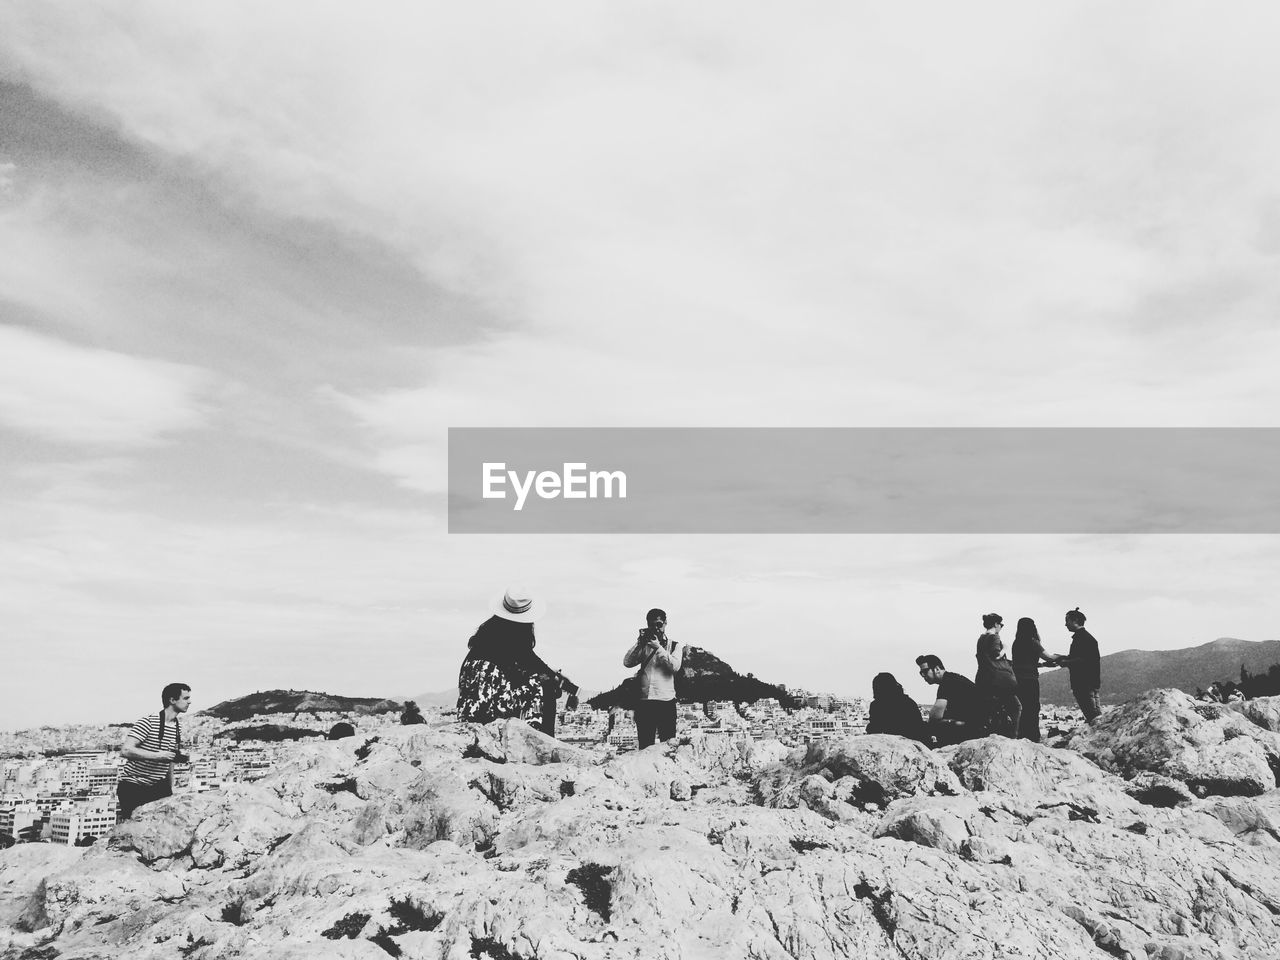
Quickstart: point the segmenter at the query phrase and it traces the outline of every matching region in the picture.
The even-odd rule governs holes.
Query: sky
[[[1280,11],[1270,4],[1130,3],[917,5],[701,3],[273,4],[13,0],[0,11],[0,728],[131,720],[157,707],[159,688],[174,679],[193,686],[193,709],[272,687],[395,698],[452,687],[467,639],[508,584],[525,584],[547,600],[537,650],[584,687],[604,690],[623,679],[622,656],[651,605],[670,612],[669,632],[769,681],[867,697],[873,674],[889,669],[922,701],[913,656],[933,651],[968,673],[982,612],[1035,617],[1052,651],[1064,610],[1080,605],[1105,652],[1280,638],[1280,538],[1261,535],[855,536],[449,535],[446,514],[446,429],[483,426],[1280,427],[1280,182]]]

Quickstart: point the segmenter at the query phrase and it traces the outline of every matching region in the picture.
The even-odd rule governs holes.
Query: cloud
[[[97,469],[24,472],[33,500],[5,502],[34,544],[6,542],[5,568],[29,571],[21,631],[77,654],[103,633],[115,657],[182,649],[211,694],[243,694],[246,662],[267,682],[387,692],[386,662],[420,665],[406,692],[449,686],[467,634],[502,581],[539,579],[555,610],[544,645],[588,683],[612,683],[635,615],[657,602],[678,615],[683,635],[762,675],[850,691],[924,643],[968,661],[970,612],[1089,608],[1110,648],[1203,641],[1223,631],[1263,640],[1277,610],[1265,582],[1275,549],[1153,540],[1119,556],[1093,540],[1008,540],[456,538],[439,533],[444,447],[447,426],[736,425],[1270,425],[1280,407],[1278,356],[1280,112],[1273,7],[1075,5],[1068,10],[1005,2],[913,8],[727,2],[569,5],[400,3],[369,13],[346,2],[178,4],[146,0],[108,11],[65,0],[16,0],[0,8],[0,78],[22,87],[4,121],[13,186],[0,209],[0,284],[23,315],[0,334],[0,423],[29,434],[89,448]],[[75,693],[117,713],[120,688],[85,672]],[[190,442],[131,450],[209,424]],[[391,660],[342,656],[371,643]]]
[[[29,6],[7,42],[23,74],[65,103],[112,117],[129,137],[226,181],[278,216],[309,217],[377,238],[439,285],[479,304],[465,342],[429,352],[411,385],[337,388],[365,404],[386,472],[422,485],[445,424],[474,423],[960,424],[1153,425],[1266,422],[1280,391],[1268,373],[1280,279],[1263,237],[1275,204],[1271,172],[1280,161],[1277,107],[1261,93],[1280,79],[1259,31],[1178,11],[1155,23],[1092,6],[1064,14],[993,3],[963,12],[936,10],[927,30],[903,13],[822,9],[780,25],[766,11],[716,5],[695,11],[668,5],[604,12],[586,5],[560,20],[515,4],[477,13],[423,4],[374,20],[326,5],[264,18],[245,37],[233,6],[199,10],[147,4],[109,22],[53,4]],[[419,338],[427,342],[445,314],[422,318]]]
[[[0,326],[0,423],[50,442],[80,444],[96,447],[138,447],[156,443],[167,434],[196,428],[202,424],[207,413],[196,398],[209,381],[206,374],[192,367],[72,344],[15,327]]]
[[[558,19],[515,3],[473,11],[426,3],[368,19],[337,5],[307,6],[307,16],[254,14],[255,30],[246,37],[235,5],[199,10],[150,3],[108,20],[57,4],[28,5],[10,33],[9,50],[22,72],[65,102],[111,115],[136,140],[224,177],[279,214],[319,218],[383,239],[440,284],[488,305],[490,343],[521,331],[548,348],[550,377],[625,418],[634,398],[598,394],[574,347],[627,383],[664,361],[672,373],[647,404],[660,417],[730,394],[720,407],[753,422],[786,410],[793,422],[850,421],[877,400],[878,417],[894,417],[905,385],[913,422],[1033,415],[1054,423],[1110,422],[1117,409],[1148,419],[1166,406],[1143,401],[1146,389],[1194,389],[1227,419],[1241,412],[1225,378],[1199,368],[1196,351],[1160,318],[1161,297],[1197,284],[1205,317],[1230,313],[1233,334],[1216,344],[1223,357],[1250,368],[1279,298],[1273,261],[1258,248],[1259,219],[1275,205],[1270,173],[1280,161],[1277,108],[1263,93],[1280,77],[1250,18],[1207,23],[1187,8],[1152,21],[1094,6],[1058,13],[999,3],[932,13],[927,29],[905,13],[815,7],[781,24],[766,9],[714,3],[695,11],[669,4],[607,11],[583,4]],[[482,401],[463,362],[425,386]],[[506,405],[557,416],[562,402],[550,388]],[[517,380],[525,355],[492,350],[485,361]],[[972,375],[989,364],[1008,372],[997,379]],[[1072,340],[1085,346],[1065,355],[1054,347]],[[1253,7],[1256,28],[1273,16]]]

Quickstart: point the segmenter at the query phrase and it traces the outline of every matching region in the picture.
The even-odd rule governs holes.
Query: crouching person
[[[172,764],[189,762],[182,750],[182,737],[179,717],[189,709],[191,687],[181,683],[170,683],[162,689],[163,710],[143,717],[132,725],[122,742],[121,753],[126,762],[120,773],[117,792],[119,821],[128,820],[137,807],[172,795]]]
[[[987,711],[974,683],[966,677],[945,670],[943,663],[936,655],[922,655],[916,659],[921,677],[928,683],[938,687],[937,697],[928,717],[929,730],[939,747],[954,744],[984,736]]]

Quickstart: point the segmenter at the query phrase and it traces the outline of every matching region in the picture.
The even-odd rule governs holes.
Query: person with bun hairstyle
[[[556,704],[561,690],[570,693],[570,708],[576,705],[577,688],[560,673],[547,665],[534,651],[536,643],[533,623],[544,613],[544,605],[526,590],[513,588],[495,602],[492,615],[479,626],[468,642],[468,652],[459,670],[457,710],[459,721],[485,723],[506,718],[522,718],[534,721],[547,734],[554,735]]]
[[[1093,725],[1101,712],[1099,700],[1100,682],[1100,655],[1097,641],[1084,627],[1086,617],[1078,607],[1065,614],[1064,622],[1067,630],[1072,634],[1072,642],[1066,657],[1057,657],[1057,664],[1068,667],[1070,674],[1070,686],[1087,723]]]
[[[1016,739],[1022,707],[1016,693],[1017,683],[1012,664],[1003,654],[1003,643],[999,635],[1003,625],[1003,618],[998,613],[989,613],[982,616],[984,631],[978,639],[976,650],[977,671],[974,684],[986,704],[988,731]]]

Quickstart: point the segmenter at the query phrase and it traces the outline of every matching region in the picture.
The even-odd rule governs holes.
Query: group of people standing
[[[1086,616],[1078,607],[1065,614],[1064,625],[1073,638],[1067,654],[1046,653],[1034,620],[1025,617],[1018,620],[1011,660],[1004,655],[1003,618],[997,613],[984,614],[976,649],[977,670],[973,680],[947,670],[941,658],[931,653],[915,658],[921,678],[938,689],[926,723],[916,703],[908,697],[892,674],[880,673],[873,681],[873,695],[867,732],[903,735],[927,744],[946,745],[992,734],[1041,741],[1039,669],[1066,667],[1070,673],[1071,690],[1087,722],[1092,725],[1100,713],[1100,656],[1097,641],[1085,628]]]

